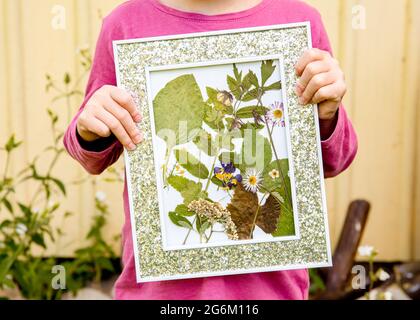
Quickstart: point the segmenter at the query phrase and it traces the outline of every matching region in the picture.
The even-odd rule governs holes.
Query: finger
[[[302,75],[300,79],[298,81],[296,87],[296,92],[298,96],[301,96],[302,94],[305,90],[310,81],[314,76],[318,74],[327,72],[331,69],[331,65],[328,61],[324,60],[319,60],[321,61],[315,61],[308,64],[304,70]]]
[[[110,94],[113,100],[130,113],[134,121],[138,123],[140,122],[142,118],[139,112],[131,95],[125,91],[121,89],[116,87],[112,87]]]
[[[95,115],[97,119],[98,119],[103,122],[116,137],[127,149],[132,151],[136,149],[136,145],[134,143],[131,139],[129,135],[126,131],[123,126],[117,118],[105,109],[103,109]]]
[[[344,95],[346,91],[346,87],[344,83],[340,82],[335,82],[335,83],[325,86],[321,88],[315,93],[313,98],[312,101],[314,103],[320,103],[327,100],[338,102],[341,100]]]
[[[312,62],[319,60],[322,60],[328,57],[332,57],[331,56],[327,51],[320,50],[315,48],[306,51],[299,60],[295,67],[297,75],[301,76],[307,65]]]
[[[99,136],[99,137],[106,138],[110,137],[112,133],[111,132],[107,125],[95,116],[95,117],[90,118],[89,123],[89,125],[87,127],[88,131],[93,133]]]
[[[315,75],[309,82],[304,91],[299,99],[299,103],[302,105],[305,105],[312,101],[313,97],[318,90],[333,83],[336,79],[335,73],[331,72],[327,72],[329,73],[323,73]]]
[[[139,144],[142,140],[142,136],[133,119],[129,112],[118,104],[112,99],[108,99],[104,104],[104,108],[120,121],[123,126],[125,130],[129,135],[131,139],[135,144]]]

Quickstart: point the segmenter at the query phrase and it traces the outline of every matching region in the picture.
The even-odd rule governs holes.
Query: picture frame
[[[130,92],[144,118],[139,126],[146,138],[136,151],[124,151],[137,283],[332,266],[321,147],[317,109],[316,105],[300,106],[294,89],[297,78],[294,66],[303,52],[311,47],[311,31],[309,22],[292,24],[118,41],[113,42],[118,86]]]

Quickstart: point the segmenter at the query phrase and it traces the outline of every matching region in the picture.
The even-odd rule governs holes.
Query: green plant
[[[53,109],[56,103],[65,102],[68,118],[66,124],[70,121],[73,111],[72,107],[82,93],[78,88],[91,67],[91,59],[88,49],[80,50],[80,63],[83,69],[82,75],[74,80],[70,73],[65,73],[61,82],[55,81],[51,75],[47,75],[46,92],[52,94],[51,106],[47,111],[51,126],[51,141],[40,154],[36,155],[30,163],[20,168],[14,168],[15,175],[11,171],[11,164],[23,142],[18,141],[13,134],[0,150],[5,159],[5,164],[0,179],[0,290],[17,287],[26,299],[60,299],[63,291],[52,289],[51,282],[53,277],[52,268],[61,262],[56,258],[44,258],[49,245],[59,240],[63,233],[62,227],[71,214],[60,204],[67,195],[67,188],[71,186],[76,187],[88,182],[95,186],[97,178],[87,176],[79,181],[64,181],[60,178],[56,169],[64,152],[61,142],[65,132],[59,127],[59,116]],[[107,223],[108,209],[106,204],[96,199],[96,212],[87,238],[89,245],[76,251],[74,261],[67,261],[62,263],[66,270],[68,290],[75,293],[91,280],[100,281],[104,270],[113,272],[112,260],[117,256],[103,238],[103,229]],[[108,182],[120,183],[122,179],[117,168],[111,168],[103,179]],[[30,192],[29,198],[24,197],[20,191],[28,183]],[[61,227],[52,227],[52,221],[62,219]],[[42,250],[34,256],[34,249]]]

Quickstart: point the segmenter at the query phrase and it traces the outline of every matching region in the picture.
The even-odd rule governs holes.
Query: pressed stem
[[[214,170],[215,169],[218,158],[218,156],[216,156],[213,163],[209,176],[208,180],[206,185],[205,192],[207,192],[210,186],[211,180],[213,176]],[[219,151],[218,149],[218,152],[215,154],[219,154],[220,149]]]
[[[261,205],[263,201],[267,195],[268,194],[265,194],[260,201],[258,205],[258,207],[255,214],[252,226],[249,237],[250,237],[251,240],[253,237],[253,233],[255,229],[257,219],[260,212],[261,206]]]
[[[191,233],[192,229],[189,229],[189,230],[184,240],[183,245],[187,245],[186,244]],[[196,216],[193,221],[192,224],[193,225],[194,225],[197,219],[197,216]]]

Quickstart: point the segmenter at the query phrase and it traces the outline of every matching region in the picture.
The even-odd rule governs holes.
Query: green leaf
[[[180,204],[182,205],[178,205],[175,210],[175,213],[181,216],[185,216],[187,217],[194,216],[195,214],[195,213],[188,210],[188,207],[184,204]]]
[[[210,222],[206,221],[205,222],[201,224],[199,231],[200,234],[203,234],[212,226]]]
[[[249,119],[254,117],[254,112],[262,116],[266,114],[269,110],[269,109],[265,107],[255,106],[250,106],[248,107],[240,108],[236,114],[237,117],[243,119]]]
[[[209,176],[209,172],[206,166],[200,162],[197,158],[187,151],[185,150],[175,150],[175,155],[178,162],[182,167],[186,169],[189,173],[198,178],[203,179],[207,179]]]
[[[62,181],[59,180],[55,178],[50,178],[51,181],[57,185],[57,186],[63,194],[64,195],[66,195],[66,189]]]
[[[9,152],[10,152],[19,147],[22,143],[23,142],[16,142],[15,137],[15,135],[12,135],[9,139],[5,146],[6,151]]]
[[[219,180],[215,175],[211,180],[212,183],[218,187],[221,187],[219,188],[223,187],[223,182]]]
[[[264,181],[263,185],[265,189],[272,191],[276,191],[286,200],[286,192],[285,187],[291,190],[290,178],[288,174],[289,170],[289,164],[288,159],[284,159],[272,162],[265,167],[263,174]],[[280,174],[280,178],[273,179],[270,175],[271,170],[277,170]]]
[[[3,201],[3,203],[9,212],[13,214],[14,211],[13,208],[12,204],[7,200],[9,199],[4,198]]]
[[[212,101],[217,101],[218,90],[215,89],[210,87],[206,87],[206,91],[209,99]]]
[[[201,130],[200,132],[193,141],[196,146],[202,151],[206,153],[207,155],[211,156],[215,156],[217,152],[217,148],[216,144],[209,133],[204,130]]]
[[[247,93],[244,96],[241,100],[241,101],[245,102],[249,102],[257,99],[259,95],[259,89],[256,88],[251,90]]]
[[[29,217],[32,215],[32,212],[30,208],[26,206],[21,203],[18,203],[18,205],[20,209],[25,216],[26,217],[28,218]]]
[[[192,201],[200,199],[206,199],[208,196],[208,194],[202,190],[203,186],[201,183],[197,183],[188,179],[184,177],[178,176],[170,176],[168,179],[168,183],[176,190],[179,192],[184,199],[184,204],[189,205]]]
[[[36,234],[32,236],[32,241],[36,244],[40,246],[45,249],[47,248],[45,243],[43,235],[39,234]]]
[[[261,171],[263,171],[266,165],[270,163],[272,160],[273,155],[272,148],[270,141],[266,138],[259,134],[255,128],[247,128],[244,132],[244,138],[241,151],[241,156],[242,162],[241,164],[242,168],[256,168]]]
[[[204,108],[205,104],[203,100],[202,94],[195,78],[192,74],[187,75],[183,75],[171,81],[158,93],[153,102],[155,122],[156,131],[157,135],[168,143],[168,147],[170,148],[177,144],[183,144],[188,142],[195,137],[190,134],[193,130],[201,128],[205,110]],[[175,141],[167,138],[169,133],[174,135]],[[179,129],[181,124],[185,126],[181,133]]]
[[[249,90],[252,86],[255,86],[255,88],[259,88],[259,83],[258,79],[256,75],[253,71],[250,70],[246,76],[244,78],[243,83],[244,89],[245,91]]]
[[[242,81],[242,70],[240,73],[239,71],[236,65],[237,64],[233,64],[233,69],[235,78],[238,83],[241,83]]]
[[[190,221],[184,217],[174,212],[170,212],[169,215],[169,217],[173,224],[180,227],[189,229],[193,229],[193,227]]]
[[[234,97],[239,100],[242,94],[242,90],[240,84],[235,79],[230,76],[227,76],[227,83],[230,90]]]
[[[264,91],[266,92],[271,91],[281,90],[282,89],[282,85],[280,81],[275,83],[274,83],[266,87],[264,87]]]
[[[273,60],[269,60],[267,61],[263,61],[261,67],[262,82],[262,86],[264,86],[267,81],[273,74],[276,68],[276,66],[274,66],[274,62]]]
[[[64,80],[64,84],[68,85],[68,83],[69,85],[71,81],[71,77],[69,73],[65,73]]]

